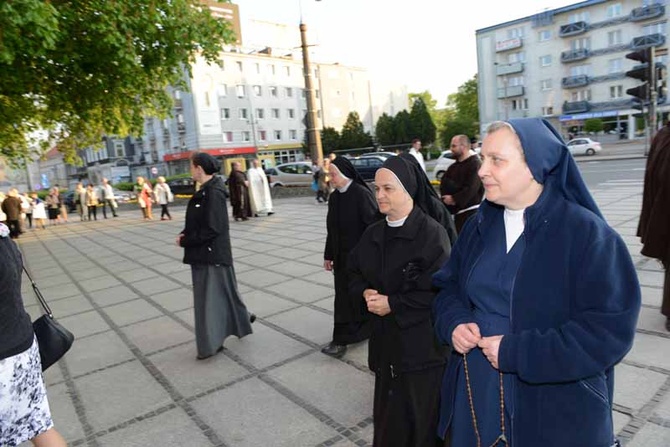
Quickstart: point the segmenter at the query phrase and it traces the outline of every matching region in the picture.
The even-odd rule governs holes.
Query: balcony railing
[[[585,21],[581,21],[579,22],[571,23],[566,25],[562,25],[559,30],[559,37],[567,37],[576,35],[584,33],[588,30],[589,26]]]
[[[588,112],[591,107],[589,101],[578,101],[574,102],[565,102],[562,109],[564,114],[570,114]]]
[[[500,52],[515,49],[522,47],[523,43],[522,38],[518,37],[499,41],[496,42],[496,52]]]
[[[646,35],[633,38],[631,49],[640,49],[650,47],[655,47],[660,46],[664,44],[666,39],[665,35],[658,33],[654,34]]]
[[[631,11],[630,18],[631,21],[639,21],[646,20],[654,18],[659,17],[665,14],[665,6],[660,4],[653,4],[636,8]]]
[[[566,62],[573,62],[585,59],[589,57],[590,53],[589,49],[582,48],[582,49],[573,50],[565,51],[561,53],[561,61],[565,63]]]
[[[562,80],[562,86],[565,88],[573,88],[585,86],[589,84],[590,80],[588,75],[579,75],[575,76],[565,77]]]
[[[177,128],[179,133],[185,133],[186,131],[186,127],[185,123],[177,123]]]
[[[502,76],[516,73],[520,73],[524,71],[524,65],[521,61],[516,63],[507,64],[501,65],[497,65],[496,72],[497,76]]]
[[[497,99],[503,99],[520,96],[524,95],[525,91],[523,86],[518,85],[516,86],[508,86],[505,88],[499,88],[497,92]]]

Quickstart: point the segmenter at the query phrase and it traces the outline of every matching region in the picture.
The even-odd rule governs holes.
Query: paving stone
[[[175,316],[176,316],[181,320],[188,324],[190,327],[194,329],[195,325],[195,320],[193,307],[189,309],[183,310],[184,311],[175,312]]]
[[[270,377],[278,381],[297,395],[309,403],[319,408],[339,423],[345,426],[352,426],[370,415],[373,401],[374,377],[358,370],[342,362],[319,353],[315,353],[308,356],[294,361],[268,373]],[[339,390],[335,394],[332,390]]]
[[[150,299],[171,312],[192,308],[193,306],[193,295],[191,290],[182,288],[156,294],[149,297]]]
[[[252,290],[248,292],[245,292],[242,298],[250,312],[255,313],[258,317],[263,317],[274,314],[278,312],[297,307],[300,305],[295,303],[259,290]]]
[[[290,299],[299,301],[305,303],[312,303],[333,295],[333,287],[328,287],[315,284],[299,279],[291,279],[291,280],[275,284],[267,287],[268,290]]]
[[[61,284],[57,286],[52,285],[48,282],[42,282],[38,283],[36,282],[40,290],[43,294],[48,303],[54,300],[76,296],[81,294],[80,289],[76,285],[71,283]]]
[[[45,383],[47,387],[54,384],[64,382],[64,377],[62,371],[57,362],[56,364],[49,368],[43,372],[43,376]],[[62,357],[61,361],[65,361],[66,357]],[[66,354],[69,355],[73,348]]]
[[[330,288],[334,290],[334,274],[330,271],[325,271],[322,267],[319,271],[312,274],[304,278],[305,279],[311,282],[316,282]]]
[[[264,267],[286,261],[284,259],[280,258],[267,254],[257,254],[246,256],[242,258],[244,263],[256,267]]]
[[[102,447],[131,447],[164,446],[208,447],[212,445],[199,428],[184,412],[180,407],[130,425],[122,429],[114,431],[98,439],[98,444]]]
[[[327,310],[331,312],[334,312],[334,296],[331,296],[316,302],[312,303],[314,305],[322,308]]]
[[[654,411],[655,415],[663,419],[664,419],[670,423],[670,392],[666,392],[661,401]]]
[[[96,311],[92,311],[59,319],[60,323],[74,334],[75,338],[79,338],[98,333],[104,332],[110,329],[108,325]]]
[[[88,295],[97,305],[103,307],[139,298],[137,294],[129,288],[120,284],[119,286],[111,287],[106,289],[89,292]]]
[[[670,339],[663,338],[645,334],[636,333],[633,347],[626,357],[626,359],[648,366],[656,366],[670,371],[670,356],[666,355],[659,355],[659,353],[666,353],[670,352]]]
[[[95,431],[106,429],[133,418],[136,415],[147,413],[171,402],[169,395],[146,370],[140,363],[135,361],[85,376],[77,380],[76,385],[89,422]]]
[[[187,286],[191,286],[192,282],[192,277],[190,269],[187,271],[182,271],[170,274],[170,278],[175,281],[179,282],[182,286],[186,285]]]
[[[313,446],[333,437],[337,432],[321,422],[307,411],[280,394],[271,387],[257,379],[252,378],[215,393],[203,397],[191,403],[199,415],[221,437],[226,445],[238,447],[256,447],[260,446],[289,447]]]
[[[224,344],[226,350],[231,352],[243,359],[255,367],[261,369],[293,357],[312,349],[311,347],[282,334],[266,326],[259,322],[252,326],[254,333],[241,339],[234,337],[229,337]]]
[[[104,266],[105,268],[115,274],[119,274],[125,272],[132,271],[144,267],[139,264],[135,262],[126,260],[117,263],[109,264]]]
[[[177,283],[170,280],[164,277],[157,277],[139,281],[132,283],[132,287],[136,289],[141,293],[148,296],[156,294],[160,292],[176,289],[182,286]]]
[[[662,301],[663,290],[660,288],[645,287],[643,285],[641,288],[641,294],[642,304],[655,307],[660,310],[661,305]]]
[[[84,436],[84,432],[76,412],[67,388],[65,384],[59,384],[47,387],[47,394],[50,408],[55,428],[67,439],[77,439]],[[58,368],[55,365],[50,368]]]
[[[320,345],[327,343],[332,339],[333,321],[332,317],[321,312],[304,307],[300,307],[274,316],[267,319],[268,321],[281,327],[282,328]]]
[[[59,277],[65,275],[65,271],[55,263],[50,267],[45,267],[31,266],[30,271],[31,275],[35,281],[51,281],[55,277]]]
[[[254,271],[249,271],[242,273],[236,275],[238,283],[242,283],[255,288],[268,286],[291,279],[289,277],[276,273],[263,270],[258,270]]]
[[[347,352],[344,358],[353,362],[362,367],[366,369],[368,368],[368,341],[365,341],[348,346]]]
[[[72,347],[63,359],[66,363],[72,377],[76,377],[92,371],[100,369],[128,360],[134,359],[134,355],[118,336],[114,331],[108,331],[103,333],[94,335],[76,340]]]
[[[667,317],[660,313],[660,310],[655,308],[642,307],[640,311],[637,327],[643,329],[660,333],[661,334],[666,334],[665,324]]]
[[[123,281],[127,283],[132,283],[145,280],[149,278],[157,277],[158,273],[154,271],[147,268],[139,268],[139,269],[123,272],[119,274]]]
[[[634,437],[625,447],[647,447],[654,446],[665,447],[670,446],[670,427],[662,427],[648,422]]]
[[[663,374],[650,370],[624,364],[620,364],[616,367],[615,374],[615,379],[614,402],[636,411],[641,409],[644,405],[648,403],[658,390],[665,382],[667,377]]]
[[[72,277],[77,281],[82,281],[94,278],[99,278],[108,275],[108,272],[101,268],[94,267],[92,263],[87,269],[72,271],[71,272]]]
[[[49,306],[56,317],[61,318],[74,314],[94,309],[93,307],[88,299],[81,295],[72,297],[48,302]]]
[[[79,282],[79,286],[83,288],[85,291],[89,292],[106,289],[117,286],[121,284],[118,280],[111,276],[104,276],[104,277],[88,279]]]
[[[621,431],[631,419],[628,415],[614,411],[613,412],[613,426],[615,434],[619,434]]]
[[[205,360],[196,360],[197,349],[194,343],[188,343],[150,356],[151,362],[155,365],[182,396],[189,397],[231,382],[246,375],[248,371],[231,359],[220,353]]]
[[[281,263],[280,263],[266,267],[267,270],[273,271],[281,274],[298,277],[309,276],[314,273],[319,272],[324,269],[322,266],[318,266],[306,264],[301,262],[291,261],[286,261]]]
[[[168,317],[161,317],[155,319],[130,325],[121,329],[140,350],[145,354],[149,353],[184,342],[189,341],[194,339],[194,334],[175,321]]]
[[[129,324],[163,315],[161,311],[143,299],[136,299],[138,300],[129,301],[104,308],[104,311],[114,322],[117,326],[124,326]]]
[[[664,272],[658,272],[643,270],[638,270],[637,272],[639,281],[642,286],[651,286],[655,287],[662,288],[664,283]]]

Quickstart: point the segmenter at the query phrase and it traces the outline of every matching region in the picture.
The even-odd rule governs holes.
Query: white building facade
[[[579,132],[587,118],[601,118],[605,123],[605,130],[622,138],[632,138],[636,131],[636,121],[633,115],[640,112],[632,108],[631,98],[625,91],[642,83],[626,76],[625,72],[630,70],[638,63],[625,58],[625,54],[652,46],[660,55],[666,47],[667,12],[664,2],[636,0],[589,0],[572,5],[543,12],[535,15],[477,30],[478,86],[480,120],[482,134],[489,123],[510,118],[542,116],[548,120],[567,137],[572,132]],[[656,56],[656,62],[667,63],[667,56]],[[667,114],[669,107],[661,103],[659,111]]]

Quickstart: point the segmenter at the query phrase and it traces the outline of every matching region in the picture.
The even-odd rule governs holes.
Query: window
[[[549,30],[543,30],[538,33],[538,40],[541,42],[547,41],[551,40],[551,31]]]
[[[541,80],[541,90],[545,91],[548,90],[552,90],[553,86],[552,85],[552,79]]]
[[[233,141],[233,132],[228,131],[223,133],[223,141],[227,143],[228,143]]]
[[[255,70],[257,74],[260,74],[261,72],[260,64],[259,63],[255,63]]]
[[[511,64],[519,62],[525,62],[525,52],[521,51],[517,52],[514,52],[510,53],[507,57],[508,63]]]
[[[114,140],[114,151],[115,157],[121,158],[125,157],[125,150],[124,143],[125,142],[116,140],[115,142]]]
[[[508,86],[512,87],[515,86],[523,86],[524,84],[524,77],[522,76],[510,76],[512,77],[508,77],[507,82]]]
[[[285,89],[285,93],[287,98],[292,98],[293,96],[293,88],[289,87],[286,87]]]
[[[249,131],[243,131],[242,134],[242,141],[247,142],[248,142],[251,140],[251,136]]]
[[[225,71],[225,63],[224,59],[220,59],[216,61],[216,63],[221,69]]]
[[[306,99],[307,97],[307,93],[305,89],[301,89],[301,95],[303,99]]]
[[[519,38],[523,37],[524,33],[523,31],[523,27],[517,27],[519,28],[515,28],[509,29],[507,31],[507,37],[508,39]]]
[[[570,15],[568,21],[570,23],[585,22],[589,22],[589,20],[590,16],[588,11],[583,11],[583,12]]]
[[[288,77],[292,76],[291,75],[291,71],[290,66],[286,66],[284,67],[285,71],[285,75]]]
[[[178,100],[181,99],[181,91],[179,90],[175,90],[173,93],[173,97]]]
[[[608,61],[608,73],[612,74],[619,73],[623,72],[623,60],[620,58],[616,59],[612,59]]]
[[[227,96],[227,85],[223,83],[218,84],[217,93],[219,97],[223,97]]]
[[[615,99],[622,98],[623,96],[623,86],[621,85],[617,85],[615,86],[610,86],[610,97],[611,99]]]
[[[270,64],[268,65],[268,69],[270,73],[270,74],[274,76],[275,74],[275,68],[274,64]]]
[[[277,142],[278,141],[282,139],[282,132],[279,130],[275,130],[274,133],[274,138]]]
[[[237,85],[236,88],[236,92],[238,97],[243,98],[241,97],[245,97],[245,86],[243,85]]]
[[[656,23],[644,26],[643,28],[644,32],[645,35],[660,34],[666,35],[665,34],[666,24],[667,23],[664,22],[660,23]]]
[[[592,66],[589,64],[583,64],[585,65],[580,65],[572,66],[570,69],[570,75],[573,76],[588,75],[586,76],[591,75],[592,70]]]
[[[262,108],[259,108],[255,109],[256,114],[256,118],[259,119],[264,119],[264,109]]]
[[[542,107],[542,115],[545,116],[549,116],[553,115],[553,107],[551,106],[545,106],[547,107]]]
[[[297,140],[297,130],[289,130],[289,138],[292,140]]]
[[[608,32],[608,46],[614,46],[622,44],[622,31],[620,30],[614,30],[616,31],[612,31]]]
[[[239,119],[247,120],[248,118],[248,110],[245,108],[240,108],[239,111]]]
[[[319,90],[315,90],[315,98],[318,99],[320,98],[320,92]]]
[[[610,18],[617,17],[622,15],[622,6],[619,2],[615,4],[609,5],[607,8],[607,17]]]
[[[590,49],[590,38],[586,37],[587,38],[583,38],[575,39],[570,42],[571,48],[572,51],[582,50],[586,49],[586,50]]]
[[[260,142],[261,141],[266,141],[267,137],[267,134],[265,130],[260,130],[258,134]]]
[[[272,108],[271,111],[271,117],[274,119],[279,119],[280,117],[280,112],[278,108]]]
[[[291,108],[287,109],[287,115],[289,119],[294,119],[295,117],[295,110]]]
[[[552,62],[552,56],[550,55],[545,55],[540,57],[540,65],[543,67],[551,66]]]
[[[269,87],[269,90],[270,96],[275,97],[279,96],[278,95],[277,87]]]
[[[243,72],[243,63],[240,61],[236,61],[236,65],[238,69],[239,72]]]
[[[260,97],[262,94],[262,87],[259,85],[254,85],[253,88],[254,95],[257,97]]]
[[[227,120],[230,119],[230,109],[228,108],[222,108],[221,111],[221,119]]]
[[[590,89],[587,89],[583,90],[573,91],[571,94],[571,101],[575,102],[578,101],[590,101],[591,99],[591,93]]]
[[[525,98],[521,98],[523,99],[518,99],[512,100],[512,110],[527,110],[528,108],[528,100]]]

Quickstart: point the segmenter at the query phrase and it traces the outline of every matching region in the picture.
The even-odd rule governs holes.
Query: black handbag
[[[40,291],[25,267],[23,266],[24,271],[30,281],[36,296],[45,313],[33,322],[33,329],[38,342],[42,368],[43,372],[61,358],[71,347],[74,341],[74,335],[68,330],[55,320],[51,310]]]

